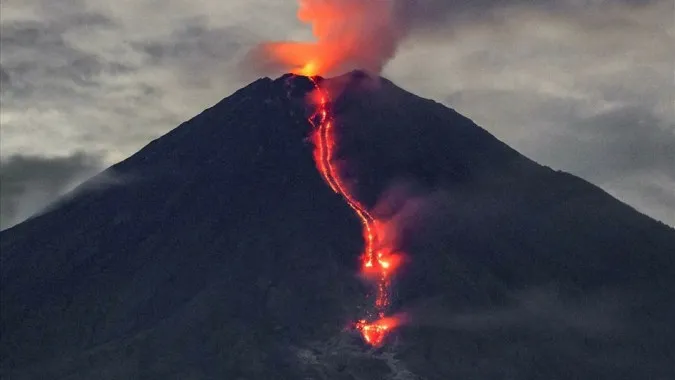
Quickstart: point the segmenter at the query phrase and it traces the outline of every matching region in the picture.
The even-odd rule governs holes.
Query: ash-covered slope
[[[675,231],[627,207],[586,181],[533,163],[451,109],[406,92],[383,79],[374,87],[371,80],[356,72],[323,83],[345,87],[332,106],[340,138],[338,155],[346,176],[359,180],[354,190],[364,203],[374,208],[394,183],[406,182],[422,206],[398,234],[409,259],[396,279],[395,308],[412,316],[412,324],[399,328],[386,347],[372,352],[344,327],[361,314],[369,288],[355,276],[362,242],[359,223],[347,205],[324,184],[313,162],[304,96],[312,87],[306,78],[287,76],[253,82],[109,170],[128,182],[100,190],[83,190],[50,211],[0,234],[2,266],[2,375],[12,379],[54,378],[65,379],[274,379],[325,378],[333,379],[568,378],[669,378],[675,374],[671,367],[675,284]]]

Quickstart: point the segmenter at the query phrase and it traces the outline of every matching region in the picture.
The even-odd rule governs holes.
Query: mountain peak
[[[337,144],[333,153],[336,166],[364,206],[397,221],[396,237],[409,259],[394,283],[392,312],[406,311],[412,320],[392,337],[393,344],[371,351],[346,326],[365,311],[371,289],[356,275],[363,242],[358,219],[341,198],[330,190],[315,167],[310,140],[313,84],[309,78],[287,74],[276,79],[260,78],[108,169],[133,179],[124,185],[81,192],[46,213],[0,233],[0,249],[3,299],[1,351],[2,375],[14,379],[55,378],[86,379],[159,378],[310,378],[381,379],[405,376],[427,379],[486,378],[508,373],[517,378],[673,378],[671,359],[663,354],[675,338],[668,326],[673,319],[675,231],[642,215],[579,178],[543,167],[524,157],[454,110],[401,89],[386,79],[357,71],[333,78],[314,78],[329,93]]]

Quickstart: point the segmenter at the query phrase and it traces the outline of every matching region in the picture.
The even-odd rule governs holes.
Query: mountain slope
[[[313,162],[304,96],[313,87],[306,78],[289,76],[255,81],[108,170],[128,183],[99,190],[83,190],[50,211],[1,233],[2,283],[2,371],[10,378],[118,379],[213,378],[251,379],[318,378],[344,379],[431,378],[666,378],[675,375],[669,365],[675,336],[669,322],[675,315],[671,300],[675,292],[675,231],[629,208],[586,181],[533,163],[451,109],[401,90],[386,79],[375,81],[357,72],[322,82],[343,89],[333,103],[340,143],[337,154],[346,176],[357,180],[354,191],[363,202],[374,209],[391,188],[402,181],[421,205],[400,234],[402,248],[410,258],[396,280],[395,308],[411,314],[413,323],[400,329],[384,349],[369,352],[356,335],[343,329],[362,312],[369,288],[355,276],[362,241],[358,221],[345,203],[324,184]]]

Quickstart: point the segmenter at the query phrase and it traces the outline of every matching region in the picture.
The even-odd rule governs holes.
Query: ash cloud
[[[508,11],[558,13],[573,18],[580,13],[593,13],[609,11],[618,7],[645,7],[662,2],[666,0],[631,0],[584,2],[569,0],[552,0],[535,2],[524,0],[509,0],[505,1],[485,0],[471,2],[455,0],[421,0],[417,1],[401,0],[378,1],[362,0],[299,0],[298,19],[311,25],[315,41],[308,42],[281,41],[262,43],[251,50],[245,60],[244,69],[261,73],[293,71],[309,75],[318,74],[332,76],[353,69],[362,69],[380,74],[388,62],[394,58],[401,43],[409,36],[415,34],[441,34],[446,38],[448,32],[471,24],[496,25],[509,16]],[[309,62],[312,66],[310,70],[303,70]]]
[[[249,58],[250,63],[263,62],[259,69],[272,69],[276,67],[281,71],[302,69],[308,63],[313,66],[308,74],[332,75],[352,69],[363,69],[377,73],[381,72],[384,66],[395,54],[401,40],[405,35],[405,30],[396,19],[394,3],[386,1],[342,0],[305,0],[300,2],[298,17],[301,21],[311,24],[315,42],[270,42],[264,43],[255,48]]]

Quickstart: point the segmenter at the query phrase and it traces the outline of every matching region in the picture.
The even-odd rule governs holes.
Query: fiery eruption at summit
[[[393,57],[399,43],[405,34],[405,30],[396,19],[396,2],[391,0],[299,0],[298,20],[311,25],[314,41],[308,42],[282,41],[264,43],[255,50],[255,58],[257,65],[264,61],[282,71],[290,71],[297,75],[309,76],[333,74],[351,69],[361,69],[376,73],[380,72],[387,61]]]
[[[386,316],[386,312],[391,304],[391,284],[393,274],[402,261],[402,255],[394,250],[384,242],[382,229],[384,224],[377,221],[369,211],[356,199],[332,162],[336,146],[334,127],[335,120],[331,113],[329,91],[320,85],[318,76],[356,68],[379,74],[387,60],[392,58],[403,35],[403,30],[395,19],[395,0],[299,0],[298,18],[303,22],[311,24],[315,42],[270,42],[260,45],[256,51],[258,63],[265,62],[294,74],[308,77],[314,85],[314,90],[311,94],[315,111],[309,120],[313,127],[314,157],[318,170],[331,189],[342,197],[359,218],[363,229],[365,247],[361,259],[361,274],[374,284],[375,292],[373,310],[363,319],[354,324],[368,344],[379,347],[391,330],[401,323],[401,317]]]

